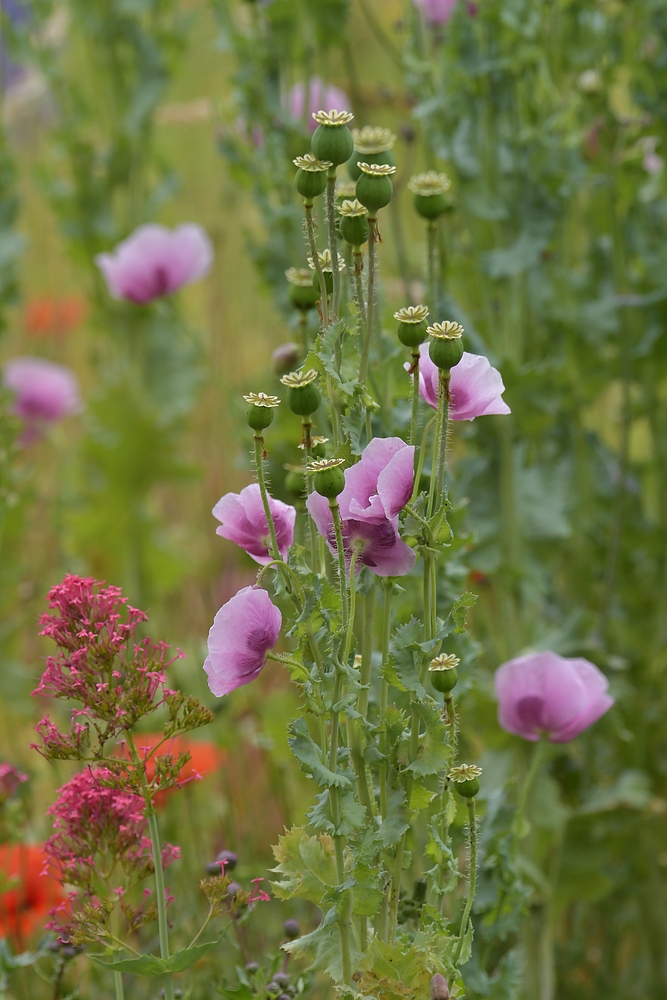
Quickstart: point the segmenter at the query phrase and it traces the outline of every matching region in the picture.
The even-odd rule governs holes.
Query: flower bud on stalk
[[[360,130],[356,128],[352,130],[354,145],[354,151],[347,164],[347,169],[352,180],[357,181],[361,173],[358,161],[396,166],[395,159],[391,151],[396,141],[396,136],[388,129],[380,127],[366,126]]]
[[[408,184],[409,189],[414,193],[414,208],[420,216],[429,221],[434,221],[451,208],[451,199],[446,195],[452,183],[446,173],[438,173],[434,171],[429,171],[412,177]]]
[[[307,418],[319,408],[321,401],[321,395],[316,383],[318,376],[317,370],[311,369],[307,371],[293,372],[282,377],[280,382],[288,388],[287,403],[294,414]]]
[[[370,219],[374,219],[380,209],[386,207],[391,200],[393,193],[393,186],[391,177],[396,171],[396,167],[387,164],[367,163],[359,160],[360,175],[356,187],[356,197],[368,210]]]
[[[436,974],[431,978],[430,987],[430,996],[431,1000],[449,1000],[450,994],[447,982],[445,978],[442,974]]]
[[[479,781],[479,777],[482,773],[482,769],[475,765],[467,764],[461,764],[451,770],[448,775],[448,779],[453,783],[456,791],[463,797],[467,799],[472,799],[478,794],[480,786]]]
[[[307,204],[312,205],[314,198],[324,193],[327,181],[327,172],[334,164],[329,160],[318,160],[311,152],[297,157],[292,161],[298,169],[295,178],[295,185],[298,192],[304,199]]]
[[[354,140],[348,125],[355,117],[350,112],[334,110],[316,112],[312,116],[318,126],[313,134],[311,141],[311,148],[314,155],[319,161],[330,161],[332,166],[337,166],[347,161],[354,151]]]

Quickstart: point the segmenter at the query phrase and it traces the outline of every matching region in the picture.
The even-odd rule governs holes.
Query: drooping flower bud
[[[395,166],[395,159],[391,151],[396,141],[396,135],[386,128],[370,126],[364,126],[361,130],[357,129],[352,130],[354,145],[354,151],[347,164],[347,169],[351,178],[355,181],[359,178],[361,171],[358,164],[360,160],[369,163],[375,163]]]
[[[345,476],[343,467],[344,459],[333,458],[314,461],[308,467],[307,472],[314,476],[314,489],[320,495],[330,500],[335,498],[342,493],[345,487]]]
[[[450,994],[447,982],[445,978],[442,974],[436,974],[431,978],[430,987],[430,994],[431,1000],[449,1000]]]
[[[368,209],[356,199],[344,200],[338,210],[341,217],[340,222],[340,230],[342,238],[352,246],[358,248],[368,241],[368,225],[367,221]]]
[[[368,208],[370,217],[373,218],[380,209],[387,206],[391,200],[393,193],[393,186],[391,177],[396,171],[396,167],[384,164],[370,163],[359,161],[358,165],[361,172],[356,187],[356,195],[358,200]]]
[[[475,765],[467,764],[461,764],[451,770],[448,775],[448,779],[453,783],[456,791],[462,796],[466,798],[474,798],[479,791],[480,786],[479,781],[479,777],[482,773],[482,769]]]
[[[312,205],[313,199],[325,191],[327,182],[326,173],[334,164],[328,160],[318,160],[311,152],[297,157],[293,160],[294,165],[298,168],[295,179],[295,185],[298,192],[304,199],[306,203]]]
[[[354,141],[348,125],[354,117],[351,112],[334,110],[326,111],[318,111],[312,115],[318,126],[312,137],[311,144],[312,152],[318,160],[329,161],[335,166],[346,162],[352,154],[354,149]]]
[[[280,398],[261,392],[259,393],[250,393],[242,398],[249,404],[246,411],[246,420],[249,426],[255,431],[261,431],[267,428],[272,422],[274,418],[274,409],[280,405]]]
[[[450,209],[452,203],[446,195],[452,183],[446,173],[438,173],[434,171],[429,171],[412,177],[408,184],[409,189],[414,193],[414,208],[422,218],[431,221],[436,219]]]
[[[455,686],[458,680],[458,673],[457,668],[460,662],[459,658],[452,654],[441,654],[432,660],[429,666],[429,677],[434,689],[444,694],[449,694]]]
[[[462,337],[464,330],[460,324],[450,321],[446,321],[427,327],[427,333],[432,339],[429,345],[429,355],[433,363],[441,370],[448,371],[460,362],[464,352]]]
[[[287,401],[293,413],[303,417],[310,416],[319,408],[321,401],[321,395],[316,383],[319,373],[313,369],[306,371],[293,372],[282,377],[280,382],[288,388]]]
[[[424,305],[417,305],[403,308],[394,313],[394,317],[398,322],[398,338],[403,345],[410,348],[415,348],[421,345],[427,338],[427,320],[429,313],[428,307]]]

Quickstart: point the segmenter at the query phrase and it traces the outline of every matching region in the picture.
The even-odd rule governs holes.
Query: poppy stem
[[[526,808],[530,792],[537,773],[542,763],[547,742],[544,738],[541,738],[535,749],[529,769],[526,775],[520,796],[516,814],[512,823],[513,847],[515,852],[519,841],[526,837],[530,831],[530,825],[525,816]]]
[[[319,259],[312,210],[312,205],[305,204],[305,211],[306,225],[311,255],[319,283],[321,298],[320,302],[322,315],[322,325],[325,330],[329,324],[328,307],[328,296],[324,274]]]
[[[459,934],[459,942],[456,957],[456,965],[460,961],[469,920],[475,896],[477,871],[477,831],[475,807],[475,798],[467,798],[468,820],[469,857],[469,881],[468,894],[461,922]]]
[[[267,521],[270,537],[270,550],[272,559],[278,562],[283,562],[282,557],[279,550],[275,528],[270,508],[263,463],[264,461],[264,440],[262,436],[254,435],[254,441],[256,472],[265,515]]]

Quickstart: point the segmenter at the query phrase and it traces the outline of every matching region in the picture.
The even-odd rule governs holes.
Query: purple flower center
[[[545,730],[546,728],[543,716],[545,704],[543,697],[536,695],[522,697],[518,702],[516,708],[517,715],[521,721],[527,727],[534,731]]]

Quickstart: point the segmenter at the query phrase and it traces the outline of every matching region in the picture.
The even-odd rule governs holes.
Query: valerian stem
[[[475,798],[467,798],[468,820],[469,864],[469,880],[468,893],[459,931],[459,942],[456,957],[456,963],[458,964],[463,949],[464,939],[475,897],[477,870],[477,833],[475,803]]]
[[[315,227],[312,214],[313,210],[312,204],[305,203],[305,212],[306,224],[311,256],[320,287],[322,320],[324,330],[328,327],[329,323],[328,308],[328,296],[324,274],[320,264],[315,233]]]

